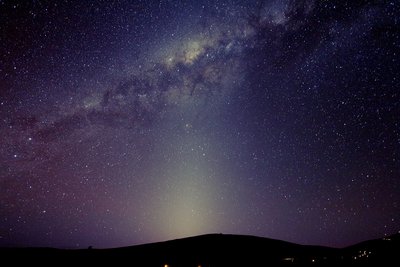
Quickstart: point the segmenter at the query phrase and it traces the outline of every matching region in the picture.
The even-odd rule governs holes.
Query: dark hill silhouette
[[[271,239],[252,236],[213,234],[205,235],[149,244],[110,249],[98,249],[70,250],[47,248],[0,248],[0,255],[4,262],[12,262],[14,266],[19,264],[30,265],[75,265],[85,263],[92,265],[101,264],[116,266],[167,266],[171,267],[186,266],[201,267],[212,266],[349,266],[400,266],[399,254],[400,250],[400,234],[375,240],[368,241],[342,249],[316,246],[307,246]]]

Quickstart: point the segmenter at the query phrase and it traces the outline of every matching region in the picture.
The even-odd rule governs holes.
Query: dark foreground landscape
[[[315,246],[307,246],[276,240],[251,236],[216,234],[206,235],[150,244],[111,249],[103,249],[67,250],[48,248],[0,248],[2,262],[10,262],[14,265],[22,264],[27,265],[60,265],[103,264],[117,266],[159,266],[163,267],[186,266],[201,267],[212,266],[400,266],[400,233],[384,238],[363,242],[356,245],[341,249]]]

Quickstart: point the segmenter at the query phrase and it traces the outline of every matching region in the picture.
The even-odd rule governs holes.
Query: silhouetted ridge
[[[278,240],[253,236],[216,234],[208,234],[199,236],[185,238],[149,244],[110,249],[67,250],[44,248],[4,248],[0,250],[3,260],[10,260],[16,264],[21,263],[48,265],[56,263],[71,264],[86,262],[93,264],[111,264],[137,266],[166,266],[170,267],[187,266],[257,266],[261,265],[272,266],[349,266],[397,266],[400,262],[396,257],[400,247],[400,233],[385,238],[367,241],[342,249],[317,246],[306,246]]]

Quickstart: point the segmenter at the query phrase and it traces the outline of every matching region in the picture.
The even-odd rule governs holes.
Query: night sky
[[[3,1],[0,8],[0,246],[47,246],[67,248],[112,247],[140,244],[208,233],[248,234],[285,240],[297,243],[340,247],[398,232],[400,228],[400,5],[398,1],[315,1],[311,0],[227,1]]]

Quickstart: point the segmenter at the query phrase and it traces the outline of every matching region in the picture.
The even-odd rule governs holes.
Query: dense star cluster
[[[312,0],[218,1],[8,1],[0,1],[0,246],[113,247],[158,241],[213,232],[257,235],[306,244],[343,246],[397,232],[400,228],[400,7],[397,1],[316,1]]]

